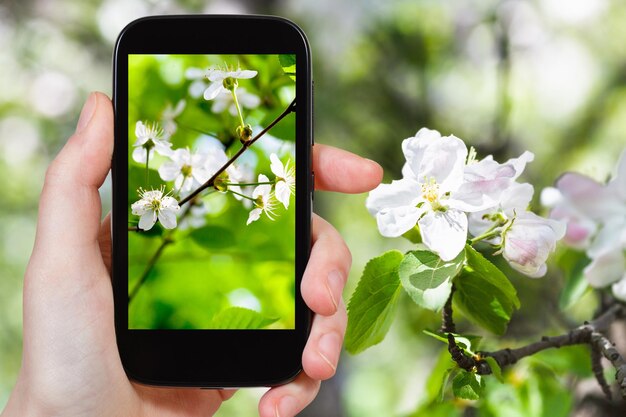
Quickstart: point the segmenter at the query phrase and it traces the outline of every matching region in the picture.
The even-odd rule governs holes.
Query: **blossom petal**
[[[177,219],[174,211],[170,209],[164,208],[158,212],[158,218],[162,225],[166,229],[171,229],[175,228],[177,223]]]
[[[207,83],[200,79],[191,83],[189,87],[189,93],[192,98],[198,98],[202,96],[204,91],[207,87]]]
[[[275,186],[275,193],[276,199],[284,205],[285,209],[288,209],[290,198],[291,193],[289,187],[285,181],[278,181]]]
[[[156,223],[157,217],[156,213],[152,210],[147,210],[142,216],[141,214],[140,220],[138,226],[141,229],[146,231],[151,229],[154,225]]]
[[[230,73],[229,75],[233,77],[233,78],[242,79],[249,79],[255,77],[258,73],[257,71],[253,70],[238,70]]]
[[[401,207],[406,206],[415,206],[422,200],[420,194],[420,185],[411,179],[406,179],[399,180],[395,180],[390,184],[381,184],[376,188],[370,192],[366,202],[366,206],[370,213],[373,215],[384,209]]]
[[[132,155],[133,160],[139,163],[145,164],[148,152],[144,147],[140,146],[134,148]],[[152,155],[153,150],[150,150],[150,158]]]
[[[411,178],[417,178],[426,148],[442,137],[438,131],[425,128],[423,128],[418,131],[414,137],[405,139],[402,143],[402,149],[407,162],[406,163],[403,169],[403,176]]]
[[[376,213],[377,226],[381,234],[386,237],[398,237],[412,229],[417,223],[424,210],[413,206],[401,206],[403,207],[384,208]]]
[[[211,100],[215,98],[224,88],[222,83],[219,81],[215,81],[210,84],[204,92],[203,96],[205,100]]]
[[[193,67],[189,67],[185,72],[185,78],[190,80],[194,80],[204,78],[205,74],[206,74],[206,70],[199,68]]]
[[[131,205],[131,210],[133,215],[137,215],[140,216],[146,213],[149,209],[145,203],[144,204],[144,200],[139,200]]]
[[[625,264],[624,254],[621,249],[617,248],[608,250],[594,257],[589,265],[584,270],[584,275],[591,286],[599,288],[604,287],[617,281],[623,276],[626,265]]]
[[[626,301],[626,273],[620,280],[612,285],[612,289],[614,296],[622,301]]]
[[[428,183],[433,177],[439,185],[441,192],[454,191],[458,189],[463,182],[464,170],[468,151],[464,142],[458,138],[451,136],[447,136],[435,141],[425,149],[418,173],[418,181],[421,183]]]
[[[262,209],[258,208],[254,208],[249,214],[249,216],[246,225],[248,225],[254,221],[258,220],[259,219],[262,212]]]
[[[458,210],[450,209],[444,212],[438,211],[429,211],[418,221],[424,244],[435,253],[440,256],[441,260],[448,261],[454,259],[464,248],[467,240],[468,220],[466,214]]]
[[[175,179],[179,175],[181,171],[181,165],[173,161],[169,161],[161,164],[158,170],[158,172],[162,180],[167,181],[171,181]]]
[[[272,153],[270,156],[271,165],[270,166],[271,171],[278,177],[280,178],[284,178],[286,176],[285,173],[283,164],[275,153]]]

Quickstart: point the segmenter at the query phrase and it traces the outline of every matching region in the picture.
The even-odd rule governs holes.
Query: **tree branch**
[[[470,365],[466,360],[473,361],[471,368],[476,367],[477,373],[483,375],[492,373],[490,366],[480,357],[493,357],[501,367],[513,365],[522,359],[547,349],[576,345],[587,344],[593,349],[597,349],[601,355],[610,361],[616,370],[616,377],[622,396],[626,399],[626,361],[617,350],[614,345],[603,333],[607,331],[611,323],[626,316],[626,306],[616,303],[611,306],[602,314],[592,321],[584,324],[562,335],[554,336],[545,336],[539,341],[514,349],[507,348],[491,352],[480,352],[478,359],[463,355],[465,359],[452,357],[464,370]],[[449,337],[449,349],[452,355],[451,345]],[[460,359],[465,366],[461,366]]]
[[[456,328],[455,324],[453,320],[453,313],[452,304],[454,293],[456,289],[453,283],[451,290],[448,300],[446,302],[442,311],[442,325],[440,331],[443,333],[456,333]]]
[[[261,137],[266,133],[285,117],[296,109],[296,101],[295,98],[286,109],[273,121],[253,138],[243,143],[241,148],[219,169],[214,173],[212,177],[194,191],[184,198],[179,201],[180,206],[188,202],[204,190],[210,187],[212,187],[216,179],[237,159],[251,146]]]
[[[610,387],[605,377],[604,372],[604,368],[602,364],[602,353],[597,344],[591,344],[591,365],[592,371],[606,398],[610,401],[612,400],[612,395]]]

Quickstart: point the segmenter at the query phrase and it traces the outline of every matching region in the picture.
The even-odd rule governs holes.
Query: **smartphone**
[[[309,255],[313,181],[311,166],[312,132],[312,83],[310,50],[304,33],[291,21],[271,16],[149,16],[132,22],[119,34],[114,53],[114,78],[115,144],[112,165],[113,193],[113,283],[117,342],[123,366],[131,379],[149,385],[219,388],[278,385],[292,380],[301,370],[301,356],[310,330],[311,313],[301,298],[300,283]]]

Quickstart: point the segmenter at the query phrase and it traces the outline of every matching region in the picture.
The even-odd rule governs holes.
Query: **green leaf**
[[[504,274],[471,246],[466,246],[466,252],[467,264],[454,281],[456,289],[454,297],[454,306],[466,315],[468,319],[480,326],[496,334],[501,335],[505,332],[509,321],[514,310],[521,306],[515,289]]]
[[[358,353],[382,341],[390,327],[400,291],[400,282],[397,269],[403,257],[401,252],[393,250],[385,253],[369,261],[365,267],[363,274],[350,300],[348,307],[348,323],[345,340],[347,351],[353,354]]]
[[[503,379],[502,371],[500,366],[495,359],[495,358],[487,356],[483,358],[489,365],[491,369],[493,374],[499,382],[504,382],[504,377]]]
[[[236,244],[235,234],[229,229],[224,227],[212,225],[207,225],[190,232],[189,237],[197,244],[206,249],[221,249],[233,246]]]
[[[568,274],[568,278],[562,291],[559,298],[559,307],[563,310],[571,306],[579,300],[585,293],[590,286],[584,276],[584,268],[589,264],[590,260],[583,255],[574,264]]]
[[[484,382],[481,376],[476,374],[473,372],[462,371],[453,378],[452,386],[454,395],[458,398],[470,400],[479,400],[484,393]]]
[[[291,79],[296,80],[296,58],[295,54],[280,54],[279,57],[279,61],[282,68],[286,75],[288,75]]]
[[[279,319],[266,317],[253,310],[240,307],[232,307],[224,310],[214,316],[212,320],[210,328],[215,329],[235,329],[239,330],[246,329],[261,329],[277,321]]]
[[[417,304],[424,308],[436,311],[441,310],[449,297],[452,285],[452,279],[459,273],[465,259],[465,251],[462,251],[453,261],[444,261],[435,254],[426,250],[415,250],[407,253],[398,268],[400,279],[403,287],[413,300]]]

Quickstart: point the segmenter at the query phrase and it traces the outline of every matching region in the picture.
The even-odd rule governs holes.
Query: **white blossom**
[[[170,156],[170,161],[164,162],[159,168],[158,173],[164,181],[174,181],[175,188],[182,192],[188,192],[198,187],[204,183],[209,179],[209,175],[205,166],[206,155],[198,153],[193,154],[186,148],[175,149]]]
[[[177,130],[178,125],[175,119],[184,111],[186,105],[186,101],[184,99],[180,99],[174,107],[171,103],[168,103],[166,107],[163,111],[161,115],[161,122],[163,126],[163,130],[168,137],[173,135]]]
[[[214,99],[211,109],[214,113],[220,113],[227,109],[232,116],[237,116],[238,112],[234,101],[233,96],[229,90],[223,89]],[[247,91],[243,86],[235,90],[240,107],[251,109],[258,107],[261,101],[259,97]]]
[[[151,160],[155,150],[160,154],[164,156],[167,156],[171,154],[171,143],[166,140],[162,135],[163,133],[162,129],[156,123],[152,124],[147,123],[145,124],[141,121],[137,121],[135,129],[135,134],[137,138],[134,144],[134,149],[132,155],[133,160],[140,163],[146,163],[149,157]]]
[[[230,71],[231,70],[222,70],[214,68],[210,68],[205,75],[210,82],[203,95],[206,100],[214,100],[221,92],[225,91],[230,94],[230,91],[224,86],[230,81],[235,81],[238,79],[249,79],[254,77],[257,75],[257,71],[251,70],[243,70],[239,69]]]
[[[478,187],[474,187],[469,193],[463,189],[468,185],[464,180],[466,159],[468,152],[464,142],[453,136],[443,137],[436,131],[423,128],[416,135],[403,141],[402,148],[407,162],[402,170],[404,178],[388,184],[382,184],[370,193],[366,203],[368,209],[376,218],[379,230],[383,236],[390,237],[400,236],[418,224],[425,245],[445,261],[453,259],[463,250],[467,238],[468,222],[466,212],[481,211],[497,203]]]
[[[254,200],[254,207],[249,214],[247,225],[259,219],[262,213],[265,213],[270,220],[273,220],[273,212],[275,205],[273,198],[272,200],[271,190],[272,186],[269,184],[263,184],[257,186],[252,193],[252,197]],[[262,174],[259,174],[258,178],[258,182],[269,182],[269,178]]]
[[[186,217],[182,218],[178,226],[178,229],[183,230],[190,228],[199,228],[206,225],[207,221],[206,216],[209,212],[207,205],[202,200],[198,200],[190,207],[189,212]]]
[[[284,205],[285,209],[288,209],[290,197],[294,192],[295,188],[295,166],[289,164],[289,159],[283,166],[283,164],[274,152],[270,156],[271,165],[269,166],[276,177],[275,192],[276,199]]]
[[[193,67],[189,67],[185,72],[185,78],[192,81],[189,87],[189,93],[191,97],[196,98],[200,98],[208,86],[207,77],[209,71],[204,69]]]
[[[516,215],[503,237],[503,256],[513,268],[526,275],[535,278],[544,276],[547,270],[546,262],[550,253],[554,251],[556,244],[565,234],[565,224],[558,221],[543,218],[531,212],[527,211]]]
[[[132,214],[140,217],[138,227],[146,231],[151,229],[158,219],[165,229],[173,229],[177,223],[176,214],[180,209],[177,200],[170,196],[163,194],[163,189],[146,191],[141,189],[139,191],[140,200],[131,205]]]

